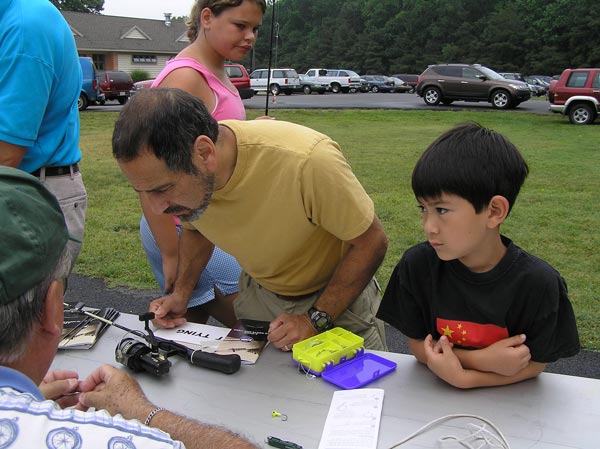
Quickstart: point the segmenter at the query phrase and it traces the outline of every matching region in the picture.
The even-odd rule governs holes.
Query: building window
[[[98,70],[105,70],[105,55],[103,54],[93,54],[92,57],[94,64]]]
[[[153,55],[132,55],[132,63],[136,63],[149,64],[147,63],[156,64],[157,62],[157,57]]]

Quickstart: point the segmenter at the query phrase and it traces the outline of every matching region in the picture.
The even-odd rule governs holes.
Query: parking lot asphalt
[[[100,308],[105,307],[112,307],[123,313],[139,314],[147,311],[149,302],[161,295],[159,290],[139,290],[120,287],[108,289],[102,279],[72,274],[69,279],[68,288],[65,300],[71,302],[81,301],[87,306]],[[548,364],[545,372],[600,379],[600,352],[586,351],[581,351],[578,355]],[[389,352],[408,354],[409,353],[405,337],[393,327],[386,325],[386,338]],[[208,324],[221,325],[216,321],[210,320]]]
[[[261,93],[243,101],[245,109],[264,110],[268,108],[270,116],[277,117],[277,110],[282,109],[370,109],[393,110],[421,110],[444,111],[467,111],[465,110],[488,112],[501,111],[493,108],[491,104],[486,102],[464,102],[458,101],[448,105],[429,106],[425,104],[422,98],[415,94],[401,93],[362,93],[334,94],[329,92],[322,95],[316,93],[310,94],[295,93],[291,95],[279,95],[275,98]],[[504,110],[500,112],[523,112],[552,115],[548,109],[549,104],[545,97],[538,97],[522,103],[517,108]],[[95,112],[118,112],[123,108],[116,101],[108,102],[103,106],[95,105],[88,108],[84,113]]]

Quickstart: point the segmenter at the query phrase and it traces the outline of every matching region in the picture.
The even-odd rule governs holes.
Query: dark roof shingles
[[[159,20],[123,17],[62,11],[63,15],[70,26],[83,36],[74,35],[78,50],[100,50],[122,52],[177,53],[188,45],[188,41],[178,41],[186,32],[186,24],[181,20],[171,20],[171,26],[166,26],[164,20]],[[142,39],[120,38],[125,34],[135,26],[151,39]]]

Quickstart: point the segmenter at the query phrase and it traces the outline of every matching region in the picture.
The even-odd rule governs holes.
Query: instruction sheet
[[[356,389],[338,391],[334,393],[318,449],[376,449],[377,445],[384,395],[384,389]]]

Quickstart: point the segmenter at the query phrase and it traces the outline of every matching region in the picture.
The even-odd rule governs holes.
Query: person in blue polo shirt
[[[81,152],[78,145],[80,128],[79,113],[77,105],[82,83],[81,68],[72,32],[59,11],[47,0],[8,0],[0,2],[0,164],[21,169],[39,178],[58,199],[70,232],[82,242],[87,201],[87,196],[78,164],[81,158]],[[73,264],[76,259],[81,245],[73,245]]]

